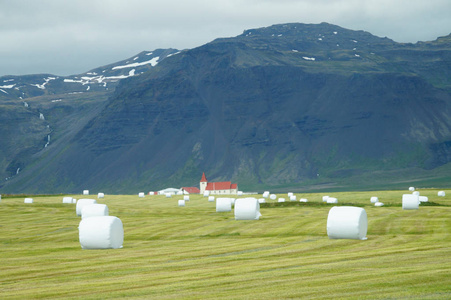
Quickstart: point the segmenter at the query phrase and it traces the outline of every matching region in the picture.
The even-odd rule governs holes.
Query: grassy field
[[[34,204],[23,204],[23,198],[3,198],[0,203],[0,299],[64,298],[95,299],[129,298],[144,299],[363,299],[451,299],[451,190],[446,190],[447,197],[437,197],[437,190],[420,190],[421,194],[429,197],[430,204],[420,206],[420,210],[402,211],[400,198],[405,191],[351,192],[329,193],[341,202],[364,207],[368,216],[368,240],[332,240],[327,237],[326,225],[329,209],[333,206],[322,203],[322,194],[296,194],[298,198],[307,198],[309,203],[289,202],[264,204],[261,209],[262,218],[257,221],[235,221],[233,212],[215,213],[215,203],[199,195],[192,197],[185,207],[177,207],[177,200],[182,197],[147,196],[141,199],[136,195],[107,195],[97,202],[107,204],[111,215],[119,217],[124,225],[124,244],[122,249],[97,250],[82,250],[78,238],[78,226],[80,218],[76,216],[74,204],[62,204],[62,196],[34,197]],[[384,207],[374,207],[369,200],[371,196],[378,196]],[[87,196],[71,195],[78,199]]]

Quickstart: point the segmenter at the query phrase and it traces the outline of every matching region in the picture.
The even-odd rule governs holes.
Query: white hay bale
[[[208,196],[208,201],[210,202],[214,202],[215,201],[215,197],[213,196]]]
[[[297,200],[295,195],[291,195],[290,197],[290,201],[296,201]]]
[[[204,191],[203,196],[205,197],[209,197],[210,196],[210,192],[208,191]]]
[[[238,191],[237,194],[237,196],[242,196],[243,195],[243,191]]]
[[[333,197],[328,197],[327,199],[327,203],[330,204],[334,204],[338,203],[338,199]]]
[[[330,239],[353,239],[366,240],[366,237],[368,224],[366,211],[362,208],[358,207],[344,206],[338,207],[336,206],[331,208],[328,215],[327,224],[327,233]]]
[[[73,198],[72,199],[72,203],[75,204],[77,203],[77,199]]]
[[[413,192],[414,190],[415,192],[415,188],[413,187],[409,187],[409,191]]]
[[[258,200],[254,198],[254,199],[249,198],[245,198],[243,199],[238,199],[236,200],[234,210],[235,220],[258,220],[261,215],[260,212],[260,206]]]
[[[172,193],[165,193],[166,198],[171,198],[172,197]]]
[[[285,202],[285,198],[278,198],[278,202]]]
[[[289,198],[293,196],[293,193],[292,192],[288,192],[287,197],[288,195],[288,199]]]
[[[105,196],[105,194],[100,192],[99,192],[97,196],[99,198],[104,198]]]
[[[183,207],[185,206],[185,200],[178,200],[178,206]]]
[[[270,193],[269,191],[264,191],[264,194],[263,192],[262,197],[267,198],[269,197]]]
[[[109,214],[109,210],[106,204],[96,204],[98,203],[94,204],[85,205],[82,207],[81,214],[82,219],[91,217],[104,216],[108,216]]]
[[[79,225],[79,239],[82,249],[113,249],[122,248],[124,237],[124,233],[122,221],[118,218],[113,216],[99,216],[97,217],[93,217],[82,219]]]
[[[419,191],[415,191],[411,194],[419,196],[420,194],[420,192]]]
[[[445,191],[439,191],[438,194],[438,196],[443,197],[445,196]]]
[[[274,194],[270,194],[270,196],[269,196],[271,200],[274,200],[278,197]]]
[[[402,209],[405,210],[411,210],[418,209],[420,201],[419,202],[419,197],[418,195],[410,194],[403,194],[402,199]]]
[[[422,202],[428,202],[428,197],[424,196],[419,196],[419,201]]]
[[[145,197],[145,193],[143,192],[139,192],[138,195],[138,197],[143,198]]]
[[[184,199],[182,200],[189,201],[190,199],[189,195],[184,195]]]
[[[258,201],[260,203],[265,203],[266,202],[265,198],[259,198]]]
[[[33,198],[25,198],[24,201],[24,203],[31,204],[29,203],[33,203]]]
[[[73,202],[73,198],[71,197],[63,197],[62,202],[62,203],[67,204],[72,204]]]
[[[370,199],[371,203],[377,203],[378,201],[378,197],[371,197]]]
[[[307,202],[309,201],[305,198],[302,198],[298,201],[301,202]]]
[[[330,197],[328,196],[323,196],[322,199],[323,202],[327,202],[327,199]]]
[[[76,208],[76,212],[77,216],[81,216],[82,210],[82,208],[86,205],[96,204],[97,203],[95,199],[80,199],[77,201]]]
[[[384,203],[380,202],[376,202],[375,205],[376,207],[380,207],[384,205]]]
[[[89,190],[83,190],[83,195],[89,195]]]
[[[231,198],[216,198],[216,212],[230,212],[232,209],[232,203]]]

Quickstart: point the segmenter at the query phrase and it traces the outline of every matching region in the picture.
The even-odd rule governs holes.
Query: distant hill
[[[77,192],[85,188],[113,193],[126,193],[172,186],[197,185],[204,170],[210,180],[231,180],[238,183],[241,189],[288,188],[295,190],[329,188],[373,188],[402,186],[415,180],[424,184],[443,185],[450,179],[451,143],[451,36],[441,37],[434,41],[411,44],[402,44],[361,31],[350,30],[326,23],[316,24],[293,23],[248,30],[236,37],[218,39],[200,47],[180,52],[176,50],[161,50],[158,61],[151,55],[145,60],[146,53],[106,68],[102,67],[80,76],[48,81],[44,94],[37,95],[20,88],[16,90],[32,97],[18,100],[11,95],[2,102],[2,111],[9,109],[15,117],[7,122],[1,121],[0,128],[9,142],[0,151],[15,154],[0,164],[5,178],[2,190],[14,192]],[[66,84],[85,89],[82,94],[66,94],[62,102],[50,93],[50,87]],[[104,70],[119,72],[104,77],[123,77],[112,90],[99,78]],[[15,84],[8,78],[0,78],[4,85]],[[46,120],[39,119],[41,112]]]

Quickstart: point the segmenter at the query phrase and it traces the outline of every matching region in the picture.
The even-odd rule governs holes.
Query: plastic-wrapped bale
[[[62,202],[62,203],[67,204],[72,204],[73,202],[73,198],[71,197],[63,197]]]
[[[104,198],[105,196],[105,194],[100,192],[99,192],[97,197],[100,198]]]
[[[280,198],[279,197],[278,202],[285,202],[285,198]]]
[[[143,198],[145,197],[145,193],[143,192],[139,192],[138,195],[138,197]]]
[[[362,208],[359,207],[345,206],[340,207],[336,206],[331,208],[328,215],[327,224],[327,234],[330,239],[353,239],[366,240],[366,238],[368,224],[366,211]]]
[[[293,196],[293,193],[292,192],[288,192],[287,197],[288,195],[288,199],[289,198]]]
[[[260,203],[265,203],[266,202],[265,198],[259,198],[258,201]]]
[[[230,212],[232,209],[232,203],[231,198],[216,198],[216,212]]]
[[[76,214],[77,216],[81,216],[82,214],[82,208],[86,205],[96,204],[97,203],[95,199],[80,199],[77,201],[76,208]]]
[[[330,204],[334,204],[338,203],[338,199],[333,197],[328,197],[327,199],[327,203]]]
[[[439,191],[438,194],[438,196],[443,197],[445,196],[445,191]]]
[[[83,195],[89,195],[89,190],[83,190]]]
[[[24,201],[24,203],[30,204],[28,203],[33,203],[33,198],[25,198]]]
[[[258,200],[254,198],[247,198],[243,199],[238,199],[235,201],[235,205],[234,210],[235,220],[257,220],[261,217],[260,210],[260,206]]]
[[[237,196],[242,196],[243,194],[243,192],[242,191],[238,191],[237,194]]]
[[[210,192],[208,191],[204,191],[203,196],[205,197],[209,197],[210,196]]]
[[[323,202],[327,202],[327,201],[329,197],[330,196],[323,196],[322,199]]]
[[[264,194],[263,192],[262,197],[267,198],[269,197],[270,193],[269,191],[264,191]]]
[[[72,199],[72,203],[75,204],[77,203],[77,199],[73,198]]]
[[[420,192],[419,191],[415,191],[411,194],[419,196],[420,194]]]
[[[189,195],[184,195],[184,199],[182,200],[189,201],[190,199]]]
[[[420,203],[418,195],[410,194],[403,194],[402,199],[402,209],[405,210],[414,210],[419,208],[419,203]]]
[[[302,198],[298,201],[301,202],[308,202],[308,199],[304,198]]]
[[[428,202],[428,197],[424,196],[419,196],[419,201],[422,202]]]
[[[122,248],[124,237],[124,233],[122,221],[118,218],[114,216],[99,216],[97,217],[93,217],[82,219],[79,225],[79,239],[82,249],[113,249]]]
[[[108,216],[109,214],[109,210],[107,205],[103,204],[96,204],[98,203],[94,204],[85,205],[82,207],[81,214],[82,219],[92,217],[104,216]]]
[[[371,203],[377,203],[378,201],[378,197],[371,197],[370,199]]]
[[[291,195],[290,197],[290,201],[296,201],[297,200],[295,195]]]
[[[185,200],[178,200],[178,206],[183,207],[185,206]]]
[[[165,194],[166,198],[171,198],[172,197],[172,193],[167,193]]]
[[[409,191],[413,192],[414,190],[415,192],[415,188],[413,187],[409,187]]]
[[[270,196],[269,196],[271,200],[274,200],[278,197],[274,194],[270,194]]]
[[[215,201],[215,197],[213,196],[208,196],[208,201],[210,202],[214,202]]]
[[[381,202],[377,202],[374,204],[376,207],[380,207],[384,205],[385,204]]]

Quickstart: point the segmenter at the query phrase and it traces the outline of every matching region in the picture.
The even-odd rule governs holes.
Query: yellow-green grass
[[[437,190],[421,190],[433,205],[421,206],[419,210],[403,211],[400,205],[403,191],[392,191],[329,193],[341,202],[365,207],[368,217],[368,240],[332,240],[327,237],[326,223],[329,210],[332,206],[322,203],[322,194],[294,194],[299,198],[308,198],[307,204],[290,202],[286,194],[277,196],[287,198],[285,204],[272,200],[261,207],[262,219],[254,221],[235,221],[233,212],[215,213],[215,203],[200,195],[192,195],[184,207],[178,207],[177,202],[182,197],[147,196],[141,199],[136,195],[107,195],[97,202],[107,204],[111,215],[119,217],[124,225],[124,247],[120,249],[96,250],[82,250],[78,238],[78,225],[81,219],[75,215],[75,204],[62,204],[62,196],[34,197],[34,204],[23,204],[23,198],[3,198],[0,203],[0,299],[62,298],[99,299],[127,298],[148,299],[387,299],[451,299],[451,190],[446,190],[447,197],[437,197]],[[388,206],[376,207],[370,203],[370,196],[376,196]],[[97,198],[93,196],[72,195],[76,198]]]

